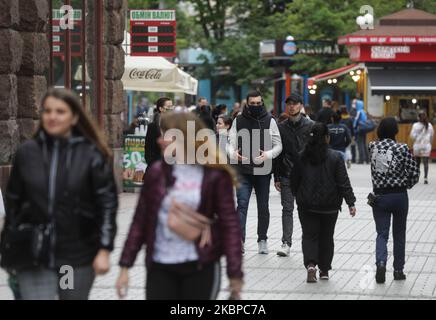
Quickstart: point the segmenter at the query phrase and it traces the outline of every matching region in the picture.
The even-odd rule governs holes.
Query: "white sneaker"
[[[291,248],[288,244],[284,243],[283,243],[280,248],[281,249],[277,251],[277,255],[282,257],[286,257],[290,255],[290,248]]]
[[[260,254],[268,254],[269,252],[267,244],[267,241],[265,240],[261,240],[258,244],[259,251],[257,252]]]

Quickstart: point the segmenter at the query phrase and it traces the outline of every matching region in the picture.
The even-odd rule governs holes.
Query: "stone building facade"
[[[49,85],[47,78],[50,66],[50,45],[48,40],[50,0],[0,0],[0,186],[4,191],[10,171],[12,160],[19,144],[32,136],[38,124],[40,104],[41,99]],[[115,169],[117,176],[121,182],[122,142],[123,123],[121,115],[125,107],[123,87],[121,80],[124,70],[124,52],[121,46],[123,39],[125,24],[125,11],[127,7],[127,0],[103,0],[101,9],[96,7],[97,0],[88,1],[88,17],[86,29],[87,36],[86,55],[86,62],[91,81],[90,86],[91,90],[90,95],[94,97],[97,82],[102,84],[103,96],[103,109],[102,123],[107,139],[115,154]],[[103,66],[102,79],[99,79],[96,66],[100,58],[96,56],[97,48],[96,35],[97,29],[95,20],[96,10],[101,10],[103,21],[101,29],[103,33],[102,46]],[[91,111],[95,115],[97,111],[96,100],[91,98]]]

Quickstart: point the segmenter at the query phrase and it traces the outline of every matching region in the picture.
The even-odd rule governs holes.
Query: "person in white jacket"
[[[414,143],[413,148],[414,155],[418,163],[419,167],[422,161],[424,165],[424,184],[428,184],[429,158],[432,150],[432,146],[434,134],[433,124],[429,123],[428,118],[425,112],[419,112],[419,121],[413,124],[410,136]]]

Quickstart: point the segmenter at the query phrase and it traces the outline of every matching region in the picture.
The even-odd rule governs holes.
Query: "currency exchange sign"
[[[151,56],[176,57],[176,15],[175,10],[131,10],[130,13],[131,55],[134,56]]]

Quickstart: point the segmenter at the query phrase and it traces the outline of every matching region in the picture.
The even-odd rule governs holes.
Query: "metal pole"
[[[81,53],[82,57],[82,105],[85,110],[86,110],[86,20],[87,4],[87,0],[82,0],[82,23],[81,27],[82,47]]]
[[[64,50],[65,54],[65,80],[64,78],[65,84],[65,88],[70,89],[71,89],[71,41],[70,37],[71,33],[70,29],[67,27],[65,31],[65,46]],[[64,0],[66,5],[70,5],[72,1],[68,0]],[[68,23],[70,22],[69,20]]]
[[[97,117],[99,125],[103,130],[104,124],[104,120],[103,116],[104,108],[103,110],[104,99],[103,94],[104,78],[103,67],[104,69],[103,44],[103,13],[104,8],[103,4],[103,0],[96,0],[96,5],[94,9],[96,17],[96,55],[97,77],[95,85],[96,87],[97,114]]]
[[[53,65],[53,5],[52,0],[48,0],[49,4],[49,44],[50,48],[49,67],[49,77],[48,84],[49,86],[53,86],[54,82]]]

